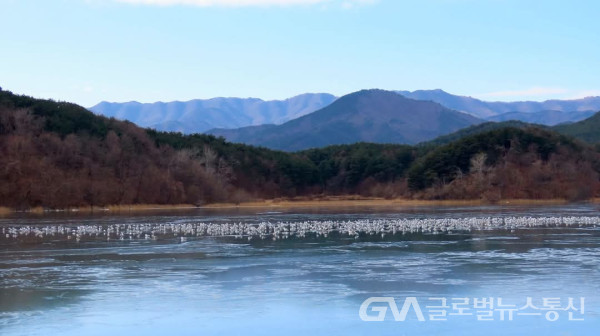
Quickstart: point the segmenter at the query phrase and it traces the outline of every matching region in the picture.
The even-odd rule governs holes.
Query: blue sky
[[[102,100],[148,102],[231,96],[281,99],[305,92],[328,92],[341,95],[365,88],[409,90],[441,88],[451,93],[468,95],[488,100],[536,100],[600,95],[599,1],[469,0],[74,0],[0,0],[3,15],[0,21],[0,86],[11,91],[40,97],[72,101],[88,107]]]

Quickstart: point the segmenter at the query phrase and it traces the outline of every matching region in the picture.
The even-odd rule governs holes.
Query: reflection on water
[[[0,251],[0,332],[4,335],[162,335],[166,334],[189,335],[302,335],[306,334],[393,335],[413,334],[514,335],[529,333],[551,335],[596,335],[600,322],[600,231],[596,225],[576,227],[530,228],[430,234],[416,233],[382,239],[378,236],[292,238],[283,240],[219,238],[212,237],[180,239],[176,237],[154,240],[68,241],[56,239],[34,244],[4,241]],[[598,216],[595,206],[547,207],[505,207],[390,209],[342,209],[335,213],[299,211],[267,214],[202,212],[157,214],[140,216],[22,216],[0,220],[0,226],[29,225],[104,225],[128,223],[158,223],[178,221],[239,222],[328,220],[332,221],[413,218],[462,218],[486,216]],[[444,322],[418,322],[414,317],[406,321],[363,322],[357,313],[361,303],[370,296],[396,297],[400,303],[407,296],[425,299],[429,297],[500,297],[521,304],[529,296],[540,300],[545,297],[586,297],[584,321],[559,320],[555,322],[532,316],[506,321],[483,322],[459,316]]]

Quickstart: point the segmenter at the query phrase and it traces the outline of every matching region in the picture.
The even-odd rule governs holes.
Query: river
[[[556,206],[518,206],[382,208],[288,209],[264,212],[252,209],[171,211],[128,214],[15,214],[0,219],[0,335],[401,335],[596,335],[600,325],[600,213],[596,204]]]

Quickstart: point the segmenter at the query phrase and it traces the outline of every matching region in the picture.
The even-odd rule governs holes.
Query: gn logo
[[[389,307],[395,321],[405,321],[407,315],[412,306],[418,321],[425,321],[425,319],[416,297],[408,297],[405,299],[401,309],[399,310],[395,300],[393,297],[370,297],[361,304],[359,311],[359,317],[364,321],[384,321]]]

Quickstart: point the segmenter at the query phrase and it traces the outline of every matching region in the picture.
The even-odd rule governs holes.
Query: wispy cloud
[[[568,93],[568,90],[563,88],[549,87],[534,87],[526,89],[520,90],[515,90],[499,91],[484,93],[478,96],[485,97],[523,97],[538,96],[559,95]]]
[[[574,92],[567,97],[569,99],[575,99],[589,97],[593,97],[600,96],[600,90],[583,90],[585,91],[580,91]]]
[[[339,4],[344,8],[352,8],[359,5],[363,5],[375,3],[378,0],[115,0],[113,1],[135,4],[147,5],[164,6],[181,5],[205,7],[212,7],[216,6],[227,7],[238,7],[261,6],[280,6],[303,5],[326,4]]]
[[[351,9],[361,5],[365,5],[372,4],[378,1],[379,0],[344,0],[346,1],[342,1],[342,7],[345,9]]]

